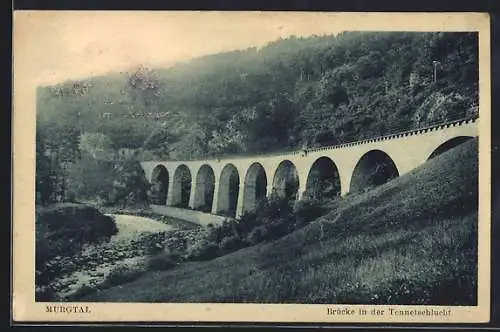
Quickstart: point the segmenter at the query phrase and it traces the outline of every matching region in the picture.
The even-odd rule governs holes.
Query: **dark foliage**
[[[237,221],[230,218],[226,219],[222,224],[214,226],[210,226],[197,242],[188,249],[188,258],[195,260],[208,260],[227,253],[265,241],[272,241],[284,236],[304,226],[310,221],[327,212],[318,201],[306,201],[296,202],[283,198],[274,197],[269,199],[262,200],[254,212],[245,214]]]

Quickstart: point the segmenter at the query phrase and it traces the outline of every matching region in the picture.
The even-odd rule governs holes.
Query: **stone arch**
[[[152,173],[151,180],[151,194],[150,196],[151,204],[158,205],[166,205],[167,198],[168,194],[169,180],[169,175],[168,171],[165,166],[161,165],[157,165],[154,169]]]
[[[195,198],[193,204],[193,208],[205,212],[211,212],[215,186],[215,176],[212,167],[207,164],[203,164],[199,169],[196,177],[196,187]]]
[[[328,157],[324,156],[317,159],[310,168],[306,184],[306,191],[304,196],[308,198],[319,199],[331,199],[341,195],[341,185],[339,171],[335,163]]]
[[[299,182],[299,178],[298,173],[296,167],[292,162],[288,160],[283,160],[279,165],[275,172],[273,179],[273,195],[284,198],[293,199],[298,199]]]
[[[371,187],[380,185],[387,182],[395,177],[399,176],[399,172],[392,158],[386,153],[380,150],[371,150],[362,156],[356,165],[353,171],[350,186],[350,192],[356,192]]]
[[[243,206],[242,210],[244,214],[246,212],[253,211],[257,206],[259,201],[266,197],[267,183],[267,176],[264,167],[260,163],[256,162],[251,165],[247,171],[245,178],[243,200]]]
[[[468,140],[474,138],[470,136],[457,136],[446,141],[440,145],[435,149],[433,151],[426,160],[429,160],[463,143]]]
[[[235,217],[237,209],[240,181],[239,173],[236,167],[232,164],[227,164],[223,169],[220,176],[219,187],[217,213],[233,217]]]
[[[190,170],[186,165],[182,164],[175,169],[174,175],[172,193],[173,197],[172,202],[172,206],[175,206],[185,208],[189,207],[189,202],[191,190],[191,183],[192,179]]]

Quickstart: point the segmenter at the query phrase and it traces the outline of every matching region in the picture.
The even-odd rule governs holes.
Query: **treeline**
[[[110,150],[116,153],[125,148],[135,151],[137,159],[182,159],[238,153],[260,153],[277,150],[336,144],[401,131],[476,114],[478,107],[478,33],[355,32],[347,32],[334,36],[293,37],[275,41],[260,49],[255,48],[206,56],[165,69],[137,68],[134,72],[114,74],[38,88],[38,128],[43,135],[44,144],[58,151],[59,159],[79,160],[81,135],[98,133],[106,136]]]

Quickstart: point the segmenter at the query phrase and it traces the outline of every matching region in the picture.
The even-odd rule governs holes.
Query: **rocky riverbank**
[[[86,289],[98,289],[105,284],[112,274],[121,271],[127,273],[139,273],[147,268],[147,260],[153,255],[163,251],[172,252],[185,252],[190,238],[195,237],[200,230],[199,228],[185,229],[177,229],[170,225],[146,217],[118,214],[109,214],[115,220],[118,232],[105,242],[85,246],[81,252],[72,257],[64,257],[58,256],[46,263],[45,272],[55,276],[48,284],[37,288],[37,293],[46,293],[53,300],[67,300]]]

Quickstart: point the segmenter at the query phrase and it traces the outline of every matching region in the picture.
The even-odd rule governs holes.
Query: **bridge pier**
[[[193,198],[192,205],[190,205],[193,209],[197,209],[201,207],[205,207],[208,203],[212,209],[213,206],[213,196],[211,202],[207,201],[207,195],[212,189],[212,183],[207,181],[203,179],[198,179],[195,184],[192,185],[192,190],[194,190],[194,196],[192,195]],[[215,191],[215,188],[213,188],[212,195]]]
[[[214,185],[215,185],[214,190],[214,192],[212,204],[212,208],[211,213],[213,214],[217,214],[218,210],[219,202],[219,183],[218,176],[215,180]]]
[[[269,182],[266,188],[266,196],[269,198],[271,198],[274,192],[274,187],[272,183],[272,181],[270,181],[270,184]]]
[[[306,184],[306,180],[305,182],[304,180],[300,182],[300,185],[297,194],[297,200],[301,200],[305,198],[306,198],[307,191]]]
[[[352,174],[354,170],[355,164],[351,162],[352,163],[344,163],[342,166],[342,170],[339,166],[340,188],[341,186],[340,194],[341,196],[345,196],[350,190],[350,186],[351,182]]]
[[[175,186],[174,181],[174,172],[169,172],[168,194],[167,197],[166,204],[167,206],[171,206],[177,203],[177,200],[180,201],[180,197],[175,197],[174,190]]]
[[[351,177],[349,176],[342,180],[341,181],[341,196],[344,196],[349,193],[350,189],[350,185]]]
[[[196,178],[196,176],[193,176],[191,180],[191,186],[189,202],[188,206],[193,209],[195,209],[197,206],[197,198],[198,184]]]
[[[244,203],[244,192],[245,188],[244,184],[240,182],[241,183],[239,186],[239,190],[237,203],[235,215],[235,218],[240,218],[243,213]]]

